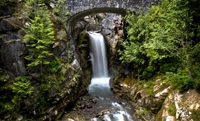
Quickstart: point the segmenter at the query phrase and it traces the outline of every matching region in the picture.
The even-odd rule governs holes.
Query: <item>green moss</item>
[[[145,86],[145,90],[151,95],[153,94],[153,90],[155,83],[154,81],[150,80],[151,81],[147,81],[145,84],[148,86],[146,88]]]
[[[80,52],[85,55],[88,54],[89,46],[88,33],[84,32],[83,32],[82,33],[81,32],[79,36],[79,40],[78,44],[79,42],[78,47]]]
[[[192,115],[191,115],[193,120],[195,121],[199,121],[200,117],[200,109],[196,110],[194,110],[192,111]]]
[[[10,101],[12,100],[12,96],[11,93],[12,93],[9,87],[9,85],[10,81],[11,81],[9,76],[3,72],[6,71],[0,68],[0,92],[2,95],[0,97],[0,114],[6,112],[6,111],[10,111],[13,110],[14,106],[14,104]]]
[[[0,0],[0,6],[6,6],[12,3],[16,2],[16,0]]]
[[[182,92],[186,91],[191,88],[196,88],[200,85],[199,80],[200,79],[193,79],[186,73],[189,73],[185,70],[180,70],[176,73],[168,72],[166,74],[166,80],[173,88],[177,89]]]
[[[145,108],[137,110],[136,109],[136,113],[140,116],[144,115],[149,111]]]
[[[141,77],[145,79],[152,77],[153,74],[155,69],[154,68],[152,65],[149,65],[148,67],[143,70],[142,69],[142,73]]]
[[[160,110],[156,115],[156,121],[162,121],[162,110]]]
[[[151,95],[153,94],[153,90],[155,83],[155,81],[151,80],[146,80],[148,81],[144,80],[140,80],[142,81],[139,81],[139,87],[140,89],[144,89],[146,91]]]
[[[168,111],[169,115],[172,116],[176,116],[176,108],[174,104],[170,104],[167,111]]]

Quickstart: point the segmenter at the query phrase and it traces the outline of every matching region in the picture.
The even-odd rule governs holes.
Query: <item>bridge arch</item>
[[[70,17],[67,21],[67,28],[70,32],[71,31],[73,27],[71,26],[74,26],[77,21],[81,18],[85,17],[85,16],[94,14],[99,13],[114,13],[119,14],[123,16],[127,15],[126,14],[126,11],[128,10],[121,8],[92,8],[94,9],[89,9],[78,13]]]
[[[142,8],[144,10],[148,8],[151,4],[154,4],[158,2],[160,0],[66,0],[66,4],[68,8],[70,14],[69,18],[67,22],[67,26],[68,30],[71,30],[71,27],[76,23],[78,19],[91,14],[96,13],[117,13],[123,15],[127,14],[126,13],[126,10],[136,11],[138,8]]]

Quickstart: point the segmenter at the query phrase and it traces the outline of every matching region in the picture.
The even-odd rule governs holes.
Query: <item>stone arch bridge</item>
[[[134,11],[140,8],[144,9],[148,8],[151,4],[155,4],[158,0],[66,0],[66,4],[68,8],[70,15],[70,16],[67,22],[67,27],[72,28],[70,27],[72,24],[73,26],[76,21],[85,16],[96,13],[116,13],[124,15],[126,14],[126,10],[129,10]]]

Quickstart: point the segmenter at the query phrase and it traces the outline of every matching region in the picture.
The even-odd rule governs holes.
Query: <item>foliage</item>
[[[150,78],[153,74],[163,72],[161,73],[169,72],[171,81],[170,83],[180,90],[184,90],[193,87],[197,88],[199,86],[198,79],[199,78],[197,74],[199,70],[194,67],[198,66],[200,61],[198,57],[200,57],[199,53],[200,49],[200,45],[199,40],[200,35],[198,33],[200,29],[199,28],[200,23],[199,19],[200,15],[197,11],[200,11],[198,6],[200,3],[196,0],[191,1],[183,0],[162,0],[156,5],[152,5],[149,10],[144,13],[129,13],[126,19],[127,25],[126,29],[127,33],[127,39],[121,43],[122,49],[118,51],[120,56],[120,60],[124,63],[131,63],[139,66],[133,66],[138,68],[139,77],[146,78],[146,79]]]
[[[167,110],[170,116],[176,116],[176,108],[174,104],[169,104],[168,110]]]
[[[200,112],[200,109],[199,108],[196,110],[192,110],[191,113],[192,118],[194,121],[198,121],[200,118],[200,114],[199,116]]]
[[[151,65],[148,66],[148,67],[143,70],[142,69],[142,73],[141,77],[145,79],[152,77],[154,71],[154,67]]]
[[[33,95],[34,87],[31,85],[29,77],[25,76],[18,76],[17,78],[16,76],[15,82],[11,85],[10,86],[10,87],[12,91],[15,95],[14,94],[13,102],[16,103],[19,101],[20,101],[25,98],[30,97]]]
[[[65,27],[66,24],[66,21],[69,15],[68,9],[66,5],[65,6],[66,0],[58,0],[55,7],[53,11],[54,11],[54,13],[58,16],[57,21],[58,21],[60,25],[64,26],[65,29],[66,25]]]
[[[2,95],[0,97],[0,114],[6,111],[9,111],[13,109],[14,105],[10,100],[9,93],[12,91],[10,91],[8,86],[10,79],[10,77],[4,73],[4,70],[0,68],[0,92]]]
[[[185,44],[188,44],[183,40],[187,39],[187,24],[186,22],[190,21],[190,17],[189,19],[187,12],[187,9],[183,7],[179,8],[179,4],[182,4],[181,0],[173,0],[173,2],[171,2],[167,0],[163,0],[160,4],[156,6],[152,6],[148,11],[148,12],[143,15],[130,14],[127,18],[127,22],[129,26],[127,28],[128,37],[128,41],[123,42],[124,51],[121,55],[121,60],[125,62],[127,62],[144,63],[145,59],[145,58],[141,57],[141,55],[145,55],[146,56],[150,59],[150,63],[156,60],[161,60],[161,59],[170,57],[175,56],[180,57],[181,55],[182,50],[178,50],[180,46],[186,46]]]
[[[52,0],[26,0],[26,7],[27,15],[31,17],[32,18],[33,18],[39,14],[40,14],[40,12],[41,6],[43,8],[50,4],[51,1],[52,3]],[[47,8],[46,11],[48,11]]]
[[[30,19],[30,23],[26,24],[24,30],[26,34],[23,39],[23,43],[24,42],[28,48],[29,52],[25,58],[26,63],[29,71],[28,75],[24,76],[18,76],[11,80],[9,76],[5,74],[5,70],[0,69],[0,93],[4,95],[0,95],[0,114],[4,113],[8,111],[12,111],[16,113],[16,114],[24,112],[26,109],[26,115],[29,115],[29,111],[36,108],[43,113],[45,113],[46,108],[60,101],[57,97],[59,97],[62,92],[64,97],[66,94],[66,90],[63,90],[59,87],[63,86],[64,88],[76,85],[71,80],[79,77],[78,73],[71,67],[69,63],[66,63],[66,59],[56,57],[53,53],[52,45],[54,44],[56,39],[55,34],[56,29],[62,29],[52,24],[58,24],[52,22],[52,14],[53,11],[59,21],[53,21],[65,25],[66,18],[68,17],[68,13],[65,4],[65,0],[57,0],[52,2],[57,2],[55,9],[51,12],[52,8],[49,7],[51,0],[26,0],[26,14]],[[3,2],[9,3],[14,2],[14,0],[4,0],[0,2],[0,7]],[[70,85],[61,85],[68,80]],[[25,100],[31,101],[28,105]],[[72,58],[69,54],[68,60]],[[25,116],[23,120],[28,120]],[[70,76],[67,78],[65,77]]]
[[[184,70],[180,70],[176,73],[168,72],[166,74],[167,79],[170,84],[171,85],[175,88],[181,91],[185,91],[191,88],[198,88],[200,85],[199,78],[192,79],[188,74],[188,72]]]
[[[26,30],[26,34],[24,38],[24,42],[26,43],[29,48],[30,53],[26,58],[29,62],[28,66],[39,68],[40,68],[40,72],[42,73],[44,65],[49,65],[50,63],[50,58],[51,58],[53,54],[51,51],[51,46],[54,42],[55,38],[53,24],[50,19],[50,14],[45,6],[40,8],[39,7],[38,13],[31,21],[31,25],[26,27],[25,32]]]
[[[48,72],[52,73],[56,73],[61,71],[62,67],[61,65],[61,61],[57,58],[53,60],[52,60],[47,67]]]
[[[144,115],[149,111],[145,108],[137,110],[136,109],[136,113],[140,116]]]
[[[152,95],[153,93],[154,86],[155,84],[154,80],[150,80],[146,81],[140,81],[140,88],[146,90],[144,91],[148,92],[148,94]]]
[[[0,2],[0,6],[7,6],[8,4],[16,2],[16,0],[1,0]]]

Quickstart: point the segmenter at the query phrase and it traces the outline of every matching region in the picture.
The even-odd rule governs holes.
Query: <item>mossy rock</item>
[[[88,33],[84,31],[85,32],[81,32],[79,35],[77,44],[79,44],[77,46],[80,53],[84,55],[85,56],[89,54],[89,37]]]

